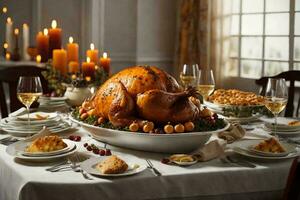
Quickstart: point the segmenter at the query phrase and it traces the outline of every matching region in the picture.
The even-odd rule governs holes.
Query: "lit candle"
[[[51,27],[53,28],[49,29],[49,54],[48,52],[49,58],[52,58],[52,54],[54,49],[60,49],[62,44],[62,29],[58,28],[57,29],[57,24],[56,20],[52,20]]]
[[[15,42],[15,49],[18,49],[19,48],[18,45],[19,29],[17,27],[15,30],[14,28]]]
[[[8,10],[7,7],[3,7],[2,10],[2,11],[4,14],[7,13]]]
[[[36,62],[39,63],[40,63],[42,58],[41,55],[37,55],[36,58]]]
[[[6,53],[5,57],[7,59],[5,60],[10,60],[10,56],[11,58],[10,53]]]
[[[87,49],[86,56],[90,58],[91,62],[94,62],[96,65],[98,62],[98,49],[95,49],[94,44],[92,43],[90,44],[90,48],[88,51]]]
[[[75,61],[72,61],[68,63],[68,72],[74,74],[78,72],[79,70],[79,63]]]
[[[77,43],[73,43],[73,37],[69,37],[69,43],[67,44],[67,48],[68,64],[71,60],[72,61],[78,62],[79,60],[79,48]]]
[[[10,17],[7,18],[6,27],[6,35],[5,40],[8,45],[8,49],[7,49],[9,53],[10,51],[10,54],[13,50],[13,22]]]
[[[3,45],[4,54],[3,54],[5,58],[7,52],[8,44],[5,42]]]
[[[53,52],[53,67],[63,75],[66,75],[67,71],[67,54],[66,50],[62,49],[54,49]]]
[[[28,55],[27,50],[29,46],[29,26],[27,24],[23,24],[23,48],[22,55],[24,60],[30,60],[30,56]]]
[[[109,75],[110,71],[110,65],[111,59],[107,57],[109,56],[107,54],[105,51],[103,54],[103,57],[100,58],[100,66],[103,67],[103,68]]]
[[[95,63],[90,61],[92,60],[88,57],[87,58],[86,62],[82,62],[82,72],[84,77],[94,77],[95,69]]]
[[[49,41],[48,30],[46,29],[44,29],[43,33],[41,32],[38,33],[36,37],[37,50],[39,55],[41,56],[41,62],[46,62],[48,61],[48,57],[49,53],[48,54],[49,46]]]

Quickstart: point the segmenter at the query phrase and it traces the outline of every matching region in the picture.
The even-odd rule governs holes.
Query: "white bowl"
[[[95,139],[109,144],[121,147],[132,149],[152,152],[169,153],[188,153],[204,145],[209,139],[213,133],[221,132],[229,128],[229,124],[226,120],[226,125],[224,128],[213,131],[201,132],[192,132],[176,134],[157,134],[139,133],[124,131],[115,130],[111,129],[103,128],[87,124],[70,117],[72,121],[81,125],[83,129],[87,130],[91,135]]]

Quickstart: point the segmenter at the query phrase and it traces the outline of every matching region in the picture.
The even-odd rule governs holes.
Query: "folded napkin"
[[[246,131],[245,130],[240,124],[234,123],[230,125],[229,129],[228,129],[225,131],[218,133],[218,137],[228,142],[226,143],[233,143],[235,141],[240,139],[245,136]]]
[[[226,143],[217,140],[213,140],[204,146],[198,149],[191,153],[193,154],[198,160],[203,162],[206,161],[213,160],[211,159],[217,158],[223,155]]]

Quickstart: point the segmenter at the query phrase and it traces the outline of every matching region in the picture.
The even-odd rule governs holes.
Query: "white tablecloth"
[[[63,200],[70,199],[74,200],[91,199],[197,199],[272,199],[280,199],[287,180],[287,178],[292,160],[288,160],[280,162],[254,162],[258,166],[254,169],[235,166],[231,164],[224,164],[218,159],[188,167],[171,166],[160,163],[160,159],[164,156],[160,154],[151,153],[128,150],[115,147],[110,147],[114,153],[115,150],[125,154],[131,154],[135,155],[141,159],[150,158],[155,166],[163,175],[160,177],[154,176],[150,170],[148,169],[138,175],[120,178],[103,178],[95,177],[94,180],[87,180],[83,178],[81,174],[70,171],[52,173],[44,170],[52,164],[39,164],[27,163],[17,160],[10,156],[5,152],[6,146],[0,144],[0,199],[3,200]],[[89,137],[84,130],[80,129],[75,134],[83,135],[82,142],[78,143],[80,147],[79,151],[89,155],[94,155],[86,151],[83,147],[84,142],[100,143]]]

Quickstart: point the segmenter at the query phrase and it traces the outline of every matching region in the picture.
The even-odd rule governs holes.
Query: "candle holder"
[[[17,47],[15,47],[12,54],[11,55],[11,60],[16,61],[20,61],[21,57],[20,53],[19,52],[19,48]]]

